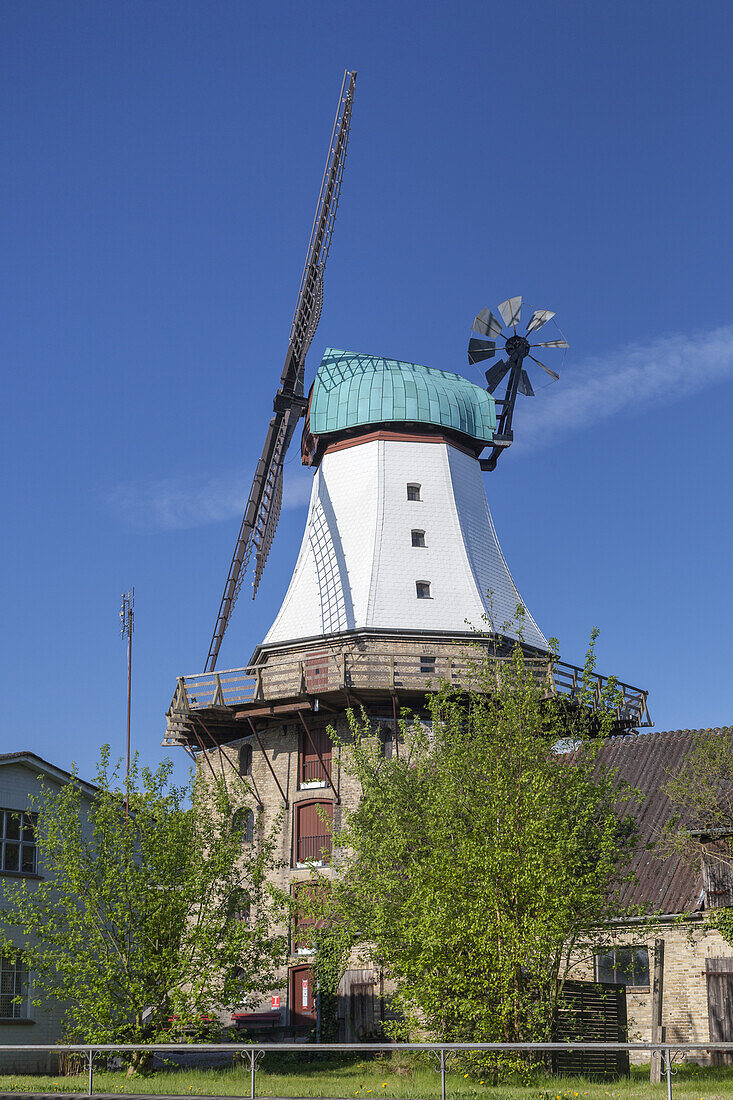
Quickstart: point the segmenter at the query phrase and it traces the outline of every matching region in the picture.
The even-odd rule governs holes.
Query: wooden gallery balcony
[[[235,740],[251,733],[250,722],[257,718],[286,719],[308,711],[334,712],[391,698],[396,705],[419,709],[425,694],[445,681],[458,690],[468,690],[475,681],[475,658],[464,647],[436,645],[434,654],[403,648],[345,646],[303,655],[273,654],[262,664],[238,669],[180,677],[167,716],[167,726],[163,744],[197,747]],[[583,697],[583,669],[540,655],[526,657],[538,682],[546,685],[547,692],[580,703]],[[646,691],[618,682],[620,698],[613,732],[620,733],[642,726],[651,726]],[[591,688],[596,703],[609,679],[594,673]]]

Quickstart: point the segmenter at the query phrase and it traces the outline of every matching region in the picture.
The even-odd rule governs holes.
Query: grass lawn
[[[256,1074],[257,1097],[334,1097],[375,1100],[379,1095],[394,1100],[440,1100],[440,1076],[426,1064],[424,1057],[406,1063],[405,1057],[365,1058],[342,1056],[307,1056],[282,1054],[267,1056]],[[456,1069],[447,1074],[447,1095],[455,1100],[638,1100],[666,1100],[666,1085],[651,1086],[647,1067],[634,1067],[630,1078],[614,1082],[595,1082],[580,1078],[537,1077],[531,1084],[506,1084],[491,1086]],[[121,1072],[95,1072],[95,1093],[209,1096],[250,1096],[249,1067],[239,1064],[231,1067],[207,1068],[170,1067],[139,1074],[129,1079]],[[680,1065],[672,1083],[674,1100],[733,1100],[733,1067],[704,1068]],[[86,1076],[49,1077],[0,1075],[0,1092],[86,1092]]]

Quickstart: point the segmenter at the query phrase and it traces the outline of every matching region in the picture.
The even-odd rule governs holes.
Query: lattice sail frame
[[[319,322],[323,304],[323,276],[329,252],[344,172],[356,78],[356,72],[347,71],[344,75],[333,129],[290,333],[288,349],[261,457],[257,465],[225,585],[205,666],[207,672],[215,669],[220,647],[253,552],[255,556],[253,598],[257,591],[273,540],[279,518],[282,498],[284,460],[298,421],[305,411],[304,387],[305,359]]]

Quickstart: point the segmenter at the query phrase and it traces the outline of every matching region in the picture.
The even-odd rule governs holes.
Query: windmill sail
[[[334,223],[339,200],[350,128],[356,73],[347,71],[344,76],[327,159],[291,328],[287,353],[262,454],[255,472],[221,601],[205,667],[207,673],[215,668],[222,641],[253,552],[255,557],[254,594],[259,585],[276,529],[281,507],[284,458],[299,419],[305,410],[306,403],[303,396],[305,359],[320,319],[323,300],[323,275],[330,247]]]

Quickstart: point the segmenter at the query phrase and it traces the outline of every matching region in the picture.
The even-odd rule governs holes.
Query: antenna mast
[[[255,555],[253,598],[256,594],[279,518],[282,496],[284,458],[299,419],[305,412],[308,403],[304,396],[305,359],[320,319],[323,301],[323,275],[329,252],[344,170],[356,77],[356,72],[345,71],[335,121],[290,333],[288,348],[261,457],[257,465],[228,574],[205,666],[207,673],[214,670],[223,638],[253,551]]]
[[[134,587],[120,597],[122,601],[120,610],[121,630],[121,636],[128,641],[127,654],[128,672],[127,695],[127,725],[126,748],[126,814],[129,815],[130,750],[131,710],[131,681],[132,659],[132,642],[134,627]]]

